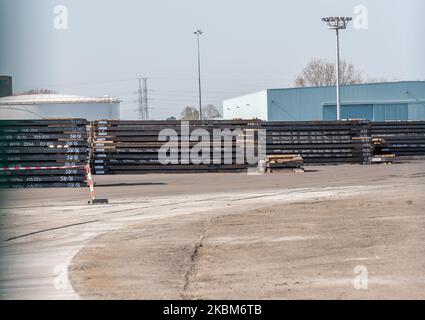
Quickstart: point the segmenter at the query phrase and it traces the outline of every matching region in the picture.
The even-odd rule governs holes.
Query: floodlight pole
[[[340,91],[340,58],[339,39],[339,29],[336,29],[336,90],[337,90],[336,94],[337,106],[336,105],[337,119],[338,121],[341,120],[341,110]]]
[[[322,18],[322,21],[328,24],[328,28],[336,30],[336,92],[336,105],[337,121],[341,120],[341,112],[340,89],[340,57],[339,34],[339,29],[346,29],[347,25],[352,19],[351,17],[328,17],[326,18]]]
[[[203,33],[202,30],[198,30],[193,33],[197,36],[198,60],[198,84],[199,104],[199,120],[202,120],[202,104],[201,85],[201,67],[200,48],[200,35],[204,34]]]

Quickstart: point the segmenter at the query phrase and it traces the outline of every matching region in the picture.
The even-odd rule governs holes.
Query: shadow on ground
[[[101,184],[95,184],[96,187],[111,187],[128,186],[143,186],[162,185],[168,185],[167,183],[157,182],[137,182],[133,183],[119,183]]]

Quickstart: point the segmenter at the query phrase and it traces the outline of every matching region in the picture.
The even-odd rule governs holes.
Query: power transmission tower
[[[148,93],[147,84],[147,78],[138,78],[139,86],[137,93],[138,95],[137,104],[138,102],[138,111],[139,119],[142,120],[149,120],[148,100],[147,91]]]
[[[148,100],[147,91],[148,93],[147,84],[147,78],[143,78],[143,99],[142,104],[144,111],[145,116],[145,120],[149,120],[149,113],[148,104]]]

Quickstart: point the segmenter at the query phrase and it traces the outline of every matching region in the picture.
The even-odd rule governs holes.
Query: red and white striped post
[[[92,200],[92,202],[96,200],[96,197],[94,189],[94,185],[91,173],[91,169],[89,164],[88,163],[85,167],[87,180],[87,184],[90,190],[91,202]]]
[[[94,183],[92,177],[91,171],[90,164],[88,164],[85,166],[87,181],[87,185],[89,186],[91,198],[91,201],[89,201],[89,204],[107,204],[109,200],[105,199],[97,199],[96,196],[94,188]]]

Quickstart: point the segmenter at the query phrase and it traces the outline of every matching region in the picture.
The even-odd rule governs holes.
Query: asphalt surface
[[[98,197],[107,197],[111,203],[106,206],[87,206],[88,189],[2,190],[0,230],[0,297],[8,299],[21,298],[27,299],[132,298],[180,298],[184,299],[207,298],[334,298],[367,297],[372,298],[411,297],[423,298],[423,225],[423,191],[425,175],[425,162],[370,166],[331,166],[309,167],[309,172],[249,176],[245,174],[204,174],[95,176]],[[366,290],[368,296],[352,288],[353,262],[341,267],[342,260],[364,261],[373,257],[372,253],[345,253],[366,246],[379,253],[369,268],[382,270],[378,277],[370,278],[369,284],[389,284],[381,291]],[[262,253],[275,257],[267,266],[259,264],[255,257]],[[297,248],[313,243],[317,246],[305,251],[306,257],[295,255]],[[329,244],[329,237],[342,246],[343,254]],[[312,224],[312,229],[297,229],[296,223]],[[327,265],[317,275],[310,272],[322,265]],[[406,268],[390,268],[405,260]],[[367,242],[357,243],[359,232]],[[289,245],[287,253],[280,250],[282,244]],[[300,268],[303,260],[312,268]],[[326,283],[338,283],[326,290]],[[350,232],[342,227],[349,221]],[[231,228],[223,227],[222,221],[227,221]],[[388,221],[396,221],[395,225],[387,226]],[[268,219],[264,220],[264,212],[269,212]],[[349,273],[328,273],[332,270]],[[289,233],[295,223],[295,233]],[[278,284],[286,290],[275,289]],[[375,223],[368,225],[372,217]],[[231,288],[223,284],[233,283]]]

